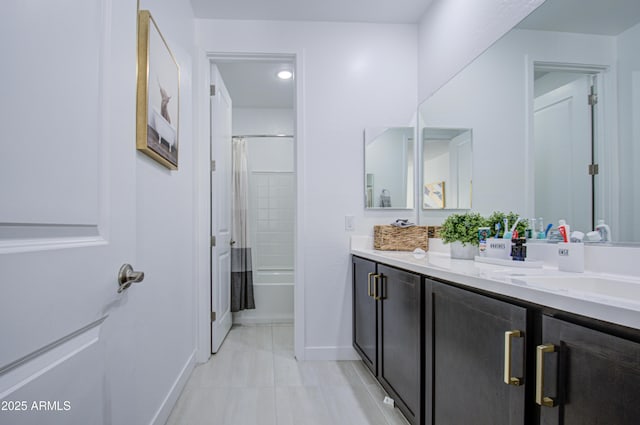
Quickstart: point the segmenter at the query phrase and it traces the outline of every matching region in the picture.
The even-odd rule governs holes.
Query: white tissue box
[[[557,244],[558,260],[558,268],[560,271],[575,272],[584,272],[584,243],[568,243],[562,242]]]
[[[491,258],[496,258],[508,260],[511,259],[511,251],[512,243],[510,239],[494,238],[487,239],[486,252],[486,257]]]

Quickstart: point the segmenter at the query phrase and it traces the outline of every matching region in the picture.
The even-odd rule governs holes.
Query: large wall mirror
[[[613,238],[618,242],[640,242],[640,227],[634,222],[640,213],[640,145],[640,2],[636,0],[548,0],[425,101],[419,108],[420,132],[427,128],[473,128],[473,209],[485,214],[498,210],[516,212],[529,218],[542,218],[545,223],[557,224],[559,219],[565,219],[575,230],[590,231],[599,218],[610,224]],[[422,209],[420,221],[429,225],[434,212]]]
[[[415,145],[414,140],[415,127],[395,127],[375,128],[365,128],[364,135],[365,178],[364,184],[365,190],[365,209],[412,209],[414,205],[414,181],[415,177],[414,168]]]

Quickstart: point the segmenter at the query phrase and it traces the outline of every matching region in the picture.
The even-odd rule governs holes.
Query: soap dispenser
[[[611,242],[611,235],[609,226],[601,219],[599,219],[595,230],[599,233],[603,242]]]

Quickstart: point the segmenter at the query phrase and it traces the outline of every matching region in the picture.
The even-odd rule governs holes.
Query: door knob
[[[141,282],[144,278],[144,272],[134,271],[130,264],[124,264],[120,269],[118,275],[119,288],[117,292],[120,293],[127,289],[134,283]]]

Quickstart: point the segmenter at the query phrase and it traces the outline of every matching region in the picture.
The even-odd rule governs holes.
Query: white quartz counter
[[[424,254],[415,254],[407,252],[377,251],[358,244],[352,244],[351,253],[355,255],[406,270],[494,293],[624,326],[640,329],[640,279],[594,272],[577,273],[561,272],[552,267],[533,269],[511,267],[480,263],[474,261],[451,259],[448,253],[430,251]]]

